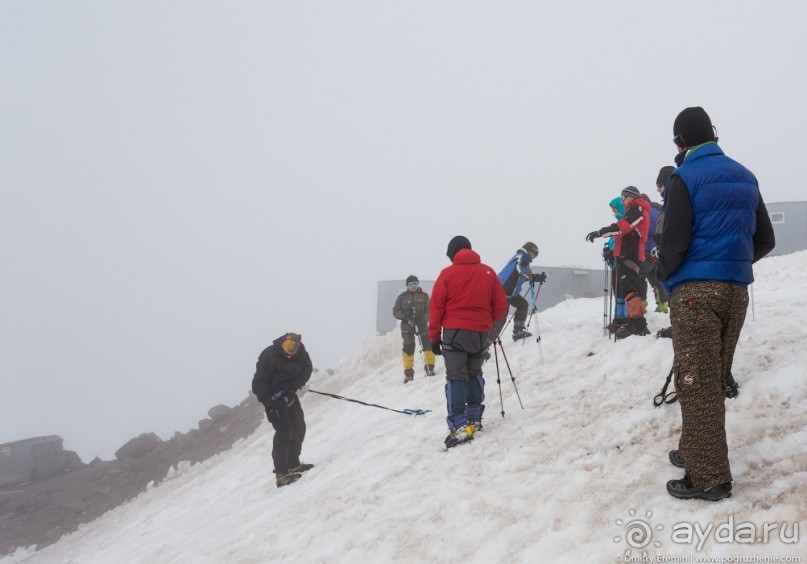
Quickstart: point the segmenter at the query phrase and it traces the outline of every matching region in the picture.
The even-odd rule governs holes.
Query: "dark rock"
[[[154,433],[144,433],[133,439],[128,442],[115,452],[116,458],[120,460],[131,458],[139,458],[152,451],[162,444],[162,440]]]
[[[87,465],[80,464],[75,469],[35,481],[11,486],[0,486],[0,557],[19,547],[36,546],[41,549],[57,541],[62,535],[76,530],[79,525],[95,520],[104,513],[145,491],[149,482],[158,485],[164,479],[169,468],[185,461],[192,463],[201,462],[231,447],[235,442],[252,434],[265,418],[264,410],[251,393],[248,398],[232,409],[226,419],[219,421],[203,419],[199,428],[184,434],[176,433],[170,441],[163,442],[155,434],[144,434],[131,440],[117,451],[115,460],[105,461],[97,457]]]
[[[51,525],[56,525],[61,523],[70,513],[66,510],[62,508],[50,508],[45,518],[46,522]]]
[[[220,404],[210,408],[208,411],[208,415],[211,419],[215,420],[226,417],[232,414],[233,408],[227,406],[222,404]]]
[[[82,468],[86,466],[81,460],[79,455],[75,451],[65,450],[63,453],[64,457],[65,467],[70,470],[77,470]]]

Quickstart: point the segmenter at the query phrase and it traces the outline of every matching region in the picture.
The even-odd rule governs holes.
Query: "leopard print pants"
[[[670,314],[673,331],[673,347],[675,355],[675,383],[682,414],[682,427],[679,448],[694,488],[706,489],[732,480],[729,463],[725,427],[725,392],[726,380],[731,371],[735,349],[744,321],[748,304],[748,293],[745,287],[721,281],[699,281],[678,286],[670,300]]]

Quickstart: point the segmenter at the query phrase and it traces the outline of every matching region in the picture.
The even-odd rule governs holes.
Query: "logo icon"
[[[635,509],[629,509],[629,519],[617,519],[615,523],[624,529],[624,536],[617,536],[613,539],[615,543],[619,543],[624,540],[629,547],[626,551],[626,556],[630,555],[630,549],[644,549],[652,544],[655,548],[660,548],[662,544],[659,540],[654,540],[654,531],[663,531],[663,525],[651,525],[652,512],[648,511],[645,515],[645,519],[637,518]]]

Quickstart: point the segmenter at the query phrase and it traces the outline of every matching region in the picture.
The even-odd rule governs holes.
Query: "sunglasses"
[[[419,283],[417,282],[409,282],[411,283],[407,283],[407,287],[414,288],[419,286]]]

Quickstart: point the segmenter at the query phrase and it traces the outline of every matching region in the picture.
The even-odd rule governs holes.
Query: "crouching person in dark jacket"
[[[312,464],[301,463],[299,458],[306,430],[303,411],[296,392],[308,382],[313,370],[310,357],[301,341],[301,335],[293,333],[286,333],[260,354],[257,364],[257,369],[252,382],[252,390],[265,408],[268,420],[275,429],[272,454],[277,488],[293,483],[301,477],[301,473],[313,468]]]

